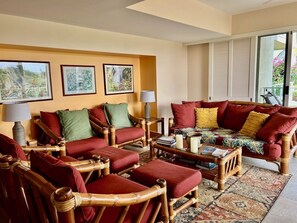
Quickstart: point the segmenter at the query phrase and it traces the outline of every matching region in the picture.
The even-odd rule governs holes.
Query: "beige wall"
[[[209,44],[201,44],[199,45],[189,46],[188,49],[188,99],[191,100],[207,100],[208,94],[208,66],[209,50],[208,48]]]
[[[254,32],[267,30],[274,29],[281,29],[285,27],[296,26],[297,24],[297,3],[293,3],[275,7],[273,7],[261,10],[235,15],[233,16],[232,21],[232,35]],[[290,31],[289,29],[285,31]]]
[[[80,50],[106,53],[125,54],[131,54],[137,56],[145,55],[146,56],[155,56],[156,60],[156,85],[157,97],[158,115],[167,118],[171,115],[170,101],[180,101],[187,98],[187,48],[180,43],[178,43],[128,35],[90,29],[37,20],[11,16],[4,15],[0,15],[0,25],[1,29],[0,40],[0,44],[9,44],[16,45],[45,47],[49,48],[71,50]],[[61,56],[61,60],[65,59],[65,63],[71,64],[74,63],[92,63],[99,64],[97,69],[101,71],[100,64],[111,62],[117,63],[117,57],[104,58],[102,61],[95,57],[91,60],[83,60],[83,55],[81,58],[67,57]],[[56,105],[53,106],[49,100],[44,102],[34,102],[33,110],[37,112],[38,106],[54,110]],[[12,123],[4,123],[0,120],[0,132],[4,132],[11,136],[11,132],[8,134],[12,126]],[[15,54],[5,55],[5,52],[0,52],[0,59],[20,59],[21,55]],[[74,97],[67,100],[71,108],[75,108],[81,100]],[[90,101],[86,102],[89,105],[96,104],[98,99],[94,96],[90,96]],[[58,103],[57,108],[63,102],[64,98],[54,94]],[[98,77],[97,84],[98,82],[97,90],[103,84]],[[133,62],[133,58],[129,57],[126,62]],[[139,60],[135,65],[139,71]],[[30,123],[24,122],[27,129]],[[116,96],[114,96],[114,101],[118,101]],[[25,50],[24,54],[28,53]]]

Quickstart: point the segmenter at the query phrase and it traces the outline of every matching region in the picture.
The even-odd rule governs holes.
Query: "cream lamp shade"
[[[15,124],[12,129],[13,133],[13,138],[18,144],[22,146],[26,145],[25,135],[25,131],[23,126],[21,125],[21,121],[31,119],[30,109],[29,108],[29,104],[27,103],[4,103],[3,105],[2,116],[2,120],[5,122],[15,122]]]
[[[155,102],[155,92],[150,90],[143,90],[142,92],[141,90],[140,101],[145,103],[145,117],[146,119],[150,119],[151,115],[151,111],[149,103],[151,102]]]

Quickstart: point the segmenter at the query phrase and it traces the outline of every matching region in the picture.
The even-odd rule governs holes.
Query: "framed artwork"
[[[48,100],[52,100],[52,94],[50,72],[50,62],[13,61],[0,61],[0,103],[8,102],[33,101]]]
[[[62,78],[63,90],[63,94],[64,96],[75,95],[92,94],[96,94],[96,90],[95,71],[95,67],[93,66],[87,66],[65,65],[61,65]]]
[[[134,82],[133,65],[108,64],[103,64],[104,75],[105,95],[119,94],[132,93],[134,92]]]

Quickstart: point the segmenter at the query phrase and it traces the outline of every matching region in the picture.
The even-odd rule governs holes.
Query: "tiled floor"
[[[293,175],[284,189],[271,209],[267,215],[261,223],[297,223],[297,158],[291,157],[290,163],[290,167],[289,172]],[[260,160],[243,157],[243,162],[257,166],[264,167],[268,169],[277,170],[277,166],[275,164]]]

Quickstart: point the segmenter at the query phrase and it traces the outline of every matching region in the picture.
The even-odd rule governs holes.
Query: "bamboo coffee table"
[[[172,154],[178,155],[178,156],[196,161],[202,161],[215,163],[219,166],[212,170],[207,170],[201,169],[202,176],[206,178],[214,181],[218,183],[218,190],[224,190],[225,183],[228,178],[234,175],[241,176],[242,164],[242,151],[241,147],[234,148],[226,156],[221,158],[208,155],[202,155],[201,152],[204,146],[209,144],[204,144],[199,148],[198,153],[192,153],[188,147],[185,139],[184,144],[185,149],[182,150],[159,144],[155,141],[152,141],[150,145],[150,154],[152,159],[159,157],[165,152]],[[217,147],[221,149],[226,149],[230,150],[230,148],[228,147],[216,145],[209,145],[212,146]]]

